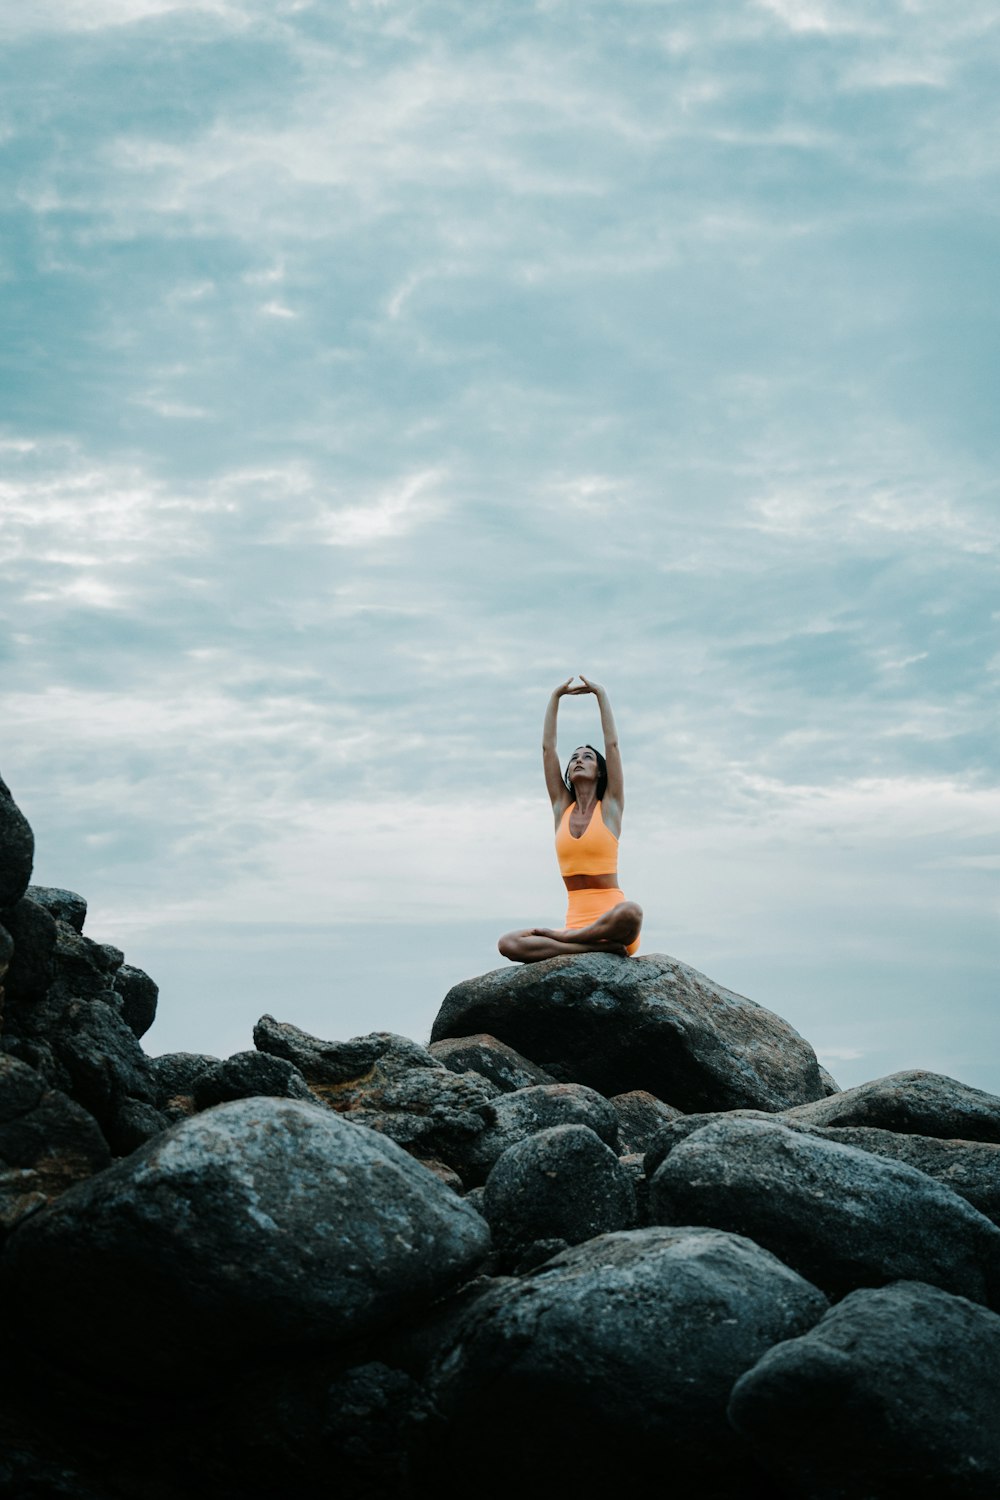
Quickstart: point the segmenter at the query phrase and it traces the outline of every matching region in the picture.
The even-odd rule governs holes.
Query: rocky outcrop
[[[489,1249],[489,1232],[483,1218],[396,1144],[317,1105],[289,1099],[253,1098],[220,1105],[175,1125],[128,1157],[76,1187],[24,1222],[11,1238],[0,1272],[0,1286],[6,1303],[33,1307],[33,1327],[79,1354],[105,1378],[168,1385],[186,1368],[195,1345],[204,1364],[229,1364],[255,1351],[344,1341],[373,1333],[422,1300],[441,1295],[477,1268]]]
[[[791,1493],[815,1500],[893,1500],[995,1500],[1000,1464],[1000,1424],[997,1420],[997,1397],[1000,1390],[1000,1317],[978,1305],[921,1282],[899,1281],[884,1288],[852,1292],[801,1336],[776,1344],[733,1385],[728,1407],[729,1419],[774,1472],[791,1485]]]
[[[802,1037],[778,1016],[666,955],[584,955],[484,974],[448,992],[426,1045],[391,1032],[327,1041],[267,1014],[254,1027],[254,1048],[223,1058],[181,1051],[151,1058],[142,1045],[157,1004],[156,986],[115,947],[85,936],[86,901],[63,888],[30,886],[30,841],[4,787],[0,812],[0,984],[0,1291],[7,1357],[0,1364],[0,1492],[26,1500],[259,1500],[344,1487],[374,1500],[541,1492],[604,1495],[638,1472],[693,1500],[983,1500],[1000,1492],[1000,1459],[994,1434],[1000,1260],[996,1181],[1000,1100],[944,1076],[911,1071],[840,1092]]]
[[[28,886],[32,872],[34,855],[34,837],[28,821],[17,806],[5,782],[0,778],[0,914],[20,900]]]
[[[627,959],[588,952],[577,957],[504,968],[456,985],[448,992],[432,1027],[431,1042],[485,1032],[508,1044],[560,1080],[587,1084],[608,1096],[639,1089],[684,1112],[747,1107],[774,1111],[825,1098],[827,1090],[813,1049],[788,1023],[764,1007],[721,986],[684,963],[660,953]]]

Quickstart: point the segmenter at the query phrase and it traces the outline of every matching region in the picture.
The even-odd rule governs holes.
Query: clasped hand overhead
[[[604,690],[601,685],[587,678],[582,674],[576,674],[580,680],[580,685],[573,686],[574,679],[573,675],[558,687],[557,692],[561,695],[578,695],[593,694],[598,695]]]

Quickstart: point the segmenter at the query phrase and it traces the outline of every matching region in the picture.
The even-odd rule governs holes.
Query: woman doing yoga
[[[580,675],[580,685],[572,686],[572,677],[553,691],[547,707],[543,730],[543,770],[555,820],[557,856],[569,899],[564,929],[534,928],[508,932],[498,942],[499,953],[512,960],[527,963],[586,951],[609,952],[624,957],[637,952],[643,911],[635,902],[627,901],[618,884],[617,855],[624,801],[623,772],[614,717],[605,688]],[[560,698],[593,693],[598,699],[604,743],[603,756],[588,744],[573,750],[564,775],[557,756],[557,715]]]

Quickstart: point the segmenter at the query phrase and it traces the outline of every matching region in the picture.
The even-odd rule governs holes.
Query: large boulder
[[[431,1044],[428,1049],[430,1055],[454,1072],[477,1072],[506,1092],[538,1084],[556,1081],[549,1074],[505,1044],[486,1034],[446,1039]]]
[[[499,1283],[476,1299],[441,1351],[429,1375],[429,1388],[448,1423],[448,1440],[436,1466],[476,1477],[469,1487],[479,1496],[505,1497],[525,1491],[592,1495],[617,1492],[624,1472],[653,1472],[670,1489],[681,1474],[689,1492],[710,1500],[774,1495],[747,1448],[726,1420],[725,1408],[732,1385],[768,1348],[811,1327],[827,1308],[825,1297],[766,1251],[738,1236],[690,1227],[638,1229],[601,1235],[561,1254],[519,1280]]]
[[[708,1124],[673,1147],[649,1182],[649,1212],[652,1223],[700,1223],[745,1235],[773,1252],[832,1296],[898,1279],[919,1279],[991,1306],[1000,1296],[1000,1230],[959,1195],[910,1166],[771,1121],[737,1118]]]
[[[19,1222],[76,1183],[111,1165],[110,1151],[94,1119],[80,1106],[60,1092],[50,1089],[43,1078],[21,1061],[0,1052],[0,1238]]]
[[[858,1085],[830,1097],[798,1106],[788,1111],[791,1120],[814,1126],[864,1126],[944,1138],[1000,1142],[1000,1098],[944,1075],[922,1070],[906,1070]]]
[[[813,1049],[788,1023],[764,1007],[721,986],[689,966],[661,953],[627,959],[591,953],[498,969],[456,985],[447,994],[431,1028],[431,1042],[487,1031],[560,1079],[583,1083],[609,1096],[641,1089],[683,1112],[746,1107],[775,1111],[825,1097],[826,1090]]]
[[[550,1083],[531,1086],[500,1095],[480,1111],[484,1129],[456,1144],[448,1160],[467,1186],[477,1186],[483,1183],[502,1154],[516,1143],[543,1130],[560,1125],[577,1124],[586,1126],[617,1154],[619,1140],[618,1116],[612,1104],[595,1090],[584,1085]]]
[[[254,1097],[221,1105],[182,1121],[103,1173],[76,1187],[20,1225],[10,1238],[0,1286],[5,1306],[28,1309],[32,1334],[104,1380],[157,1385],[190,1378],[193,1350],[202,1372],[245,1358],[247,1353],[361,1338],[454,1286],[485,1258],[490,1246],[489,1228],[479,1214],[392,1141],[345,1121],[317,1103]]]
[[[808,1332],[772,1348],[734,1386],[729,1404],[730,1421],[749,1441],[779,1481],[791,1481],[793,1494],[823,1500],[995,1500],[1000,1493],[1000,1317],[979,1305],[923,1283],[901,1281],[880,1289],[855,1291],[843,1299]]]
[[[34,856],[34,839],[30,825],[16,804],[6,784],[0,778],[0,911],[13,905],[22,898],[30,881]]]
[[[637,1227],[636,1191],[630,1174],[612,1150],[587,1125],[569,1124],[544,1129],[512,1145],[497,1160],[484,1185],[482,1212],[490,1225],[496,1250],[506,1258],[502,1264],[520,1268],[532,1246],[541,1247],[531,1260],[538,1260],[606,1232]]]

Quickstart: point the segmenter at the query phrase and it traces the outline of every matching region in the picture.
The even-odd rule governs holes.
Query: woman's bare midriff
[[[563,877],[566,888],[571,891],[585,889],[606,888],[616,888],[618,884],[618,874],[614,873],[569,875]]]

